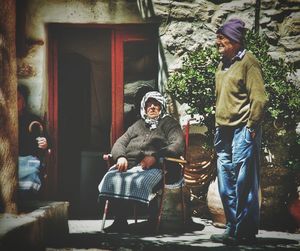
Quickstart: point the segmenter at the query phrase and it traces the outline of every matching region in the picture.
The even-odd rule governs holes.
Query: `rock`
[[[265,26],[269,24],[271,22],[271,18],[269,17],[263,16],[260,20],[260,24],[261,26]]]
[[[296,13],[292,13],[287,17],[283,20],[283,21],[279,26],[279,30],[281,35],[284,36],[290,36],[299,35],[300,33],[300,12]]]
[[[276,0],[265,0],[261,2],[261,9],[270,9],[274,8],[274,7],[277,2]]]
[[[280,36],[279,35],[277,32],[273,31],[266,31],[265,33],[269,41],[269,43],[273,44],[271,45],[276,45],[278,41]]]
[[[280,10],[274,9],[269,9],[267,10],[263,10],[262,13],[263,14],[269,17],[280,16],[283,14],[283,11],[279,9]]]
[[[288,36],[280,38],[279,42],[278,44],[283,46],[286,49],[284,50],[291,51],[300,50],[300,35],[296,35],[298,36]]]
[[[300,51],[292,51],[290,52],[286,52],[286,61],[291,63],[299,65],[300,63]]]
[[[270,22],[267,26],[268,29],[272,31],[278,31],[278,23],[274,21]]]

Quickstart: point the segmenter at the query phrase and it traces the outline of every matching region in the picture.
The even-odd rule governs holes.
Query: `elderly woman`
[[[110,201],[115,203],[114,208],[115,219],[113,225],[103,230],[107,232],[125,232],[128,226],[126,217],[125,208],[122,203],[131,200],[149,204],[153,189],[162,180],[162,173],[158,162],[160,157],[168,156],[171,157],[178,157],[184,153],[184,140],[182,131],[178,122],[166,113],[166,105],[165,100],[159,92],[152,91],[147,93],[142,99],[140,111],[141,115],[141,119],[134,123],[114,144],[111,153],[116,163],[106,174],[99,185],[100,196],[111,199]],[[117,204],[114,198],[117,198]],[[116,211],[116,203],[118,206]]]

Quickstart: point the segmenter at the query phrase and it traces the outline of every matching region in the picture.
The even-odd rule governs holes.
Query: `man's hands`
[[[145,170],[149,168],[155,164],[156,162],[156,158],[152,156],[145,156],[141,162],[140,163],[141,167]],[[121,157],[117,159],[116,168],[117,166],[118,171],[122,172],[126,172],[128,167],[128,162],[126,158],[125,157]]]
[[[247,126],[247,130],[248,130],[250,134],[252,139],[254,139],[256,135],[256,133],[254,129],[252,128],[248,128]]]

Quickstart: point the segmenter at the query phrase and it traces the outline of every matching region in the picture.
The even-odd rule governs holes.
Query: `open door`
[[[98,216],[98,209],[97,200],[98,192],[97,187],[106,170],[101,158],[102,154],[109,151],[111,146],[124,130],[138,118],[139,110],[138,101],[146,91],[157,89],[157,40],[153,28],[147,29],[140,26],[113,26],[81,27],[61,25],[49,25],[49,124],[50,134],[53,140],[53,147],[48,177],[48,183],[52,184],[50,191],[54,199],[70,201],[70,218],[94,218]]]
[[[124,131],[138,118],[139,112],[139,103],[143,95],[150,90],[157,90],[158,64],[158,51],[157,47],[158,43],[158,36],[157,27],[147,27],[140,26],[121,29],[116,29],[114,33],[114,45],[112,53],[113,57],[112,58],[113,63],[112,72],[112,135],[111,142],[114,143],[117,138],[121,136]]]

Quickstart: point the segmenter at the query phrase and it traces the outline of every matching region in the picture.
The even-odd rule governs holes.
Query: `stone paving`
[[[69,220],[69,236],[64,242],[59,245],[45,248],[47,251],[66,250],[104,250],[109,251],[114,250],[118,251],[163,250],[177,251],[182,250],[221,250],[219,251],[231,250],[300,250],[300,233],[293,233],[270,231],[260,230],[258,236],[258,240],[257,244],[250,246],[228,246],[221,244],[210,242],[210,235],[214,233],[222,233],[224,229],[214,227],[210,221],[197,218],[193,218],[194,223],[193,227],[188,228],[183,231],[164,232],[157,234],[147,234],[143,231],[145,225],[143,221],[139,221],[137,225],[133,225],[133,221],[129,221],[131,228],[137,230],[129,234],[106,234],[100,232],[101,220]],[[109,226],[113,220],[107,220],[106,226]]]

